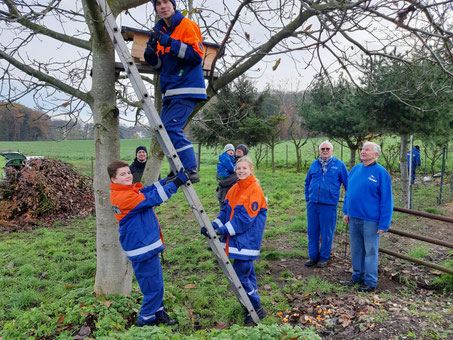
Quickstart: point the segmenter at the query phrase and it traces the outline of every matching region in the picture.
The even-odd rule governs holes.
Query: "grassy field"
[[[11,150],[23,152],[27,156],[40,155],[72,163],[79,169],[87,174],[90,174],[91,168],[91,159],[95,157],[94,144],[93,140],[65,140],[61,141],[15,142],[0,142],[0,151]],[[292,169],[296,166],[296,159],[295,148],[292,142],[287,141],[277,145],[275,152],[276,167]],[[129,162],[135,157],[135,148],[140,145],[144,145],[149,148],[150,139],[121,139],[121,147],[120,158]],[[312,138],[302,147],[302,165],[308,168],[311,162],[318,157],[317,146],[326,138]],[[210,148],[202,147],[201,152],[201,166],[216,164],[218,155],[223,151],[223,146],[215,148]],[[350,150],[334,142],[335,156],[341,159],[348,165],[350,158]],[[399,139],[392,137],[385,137],[384,152],[390,153],[389,148],[399,143]],[[265,168],[270,168],[271,164],[271,157],[269,149],[260,167]],[[446,170],[450,172],[453,170],[453,157],[447,157]],[[441,160],[436,162],[435,171],[441,171]],[[422,167],[420,171],[424,170],[425,159],[422,149]],[[392,164],[393,168],[398,168],[397,159]],[[252,149],[250,155],[254,158],[254,150]],[[196,153],[199,146],[195,145]],[[356,162],[360,158],[356,155]],[[383,158],[380,163],[384,163]]]
[[[284,318],[295,308],[292,300],[295,294],[317,302],[327,299],[349,299],[349,292],[333,275],[299,275],[299,271],[307,257],[307,245],[304,188],[305,173],[297,174],[292,163],[286,168],[286,145],[281,143],[278,150],[277,169],[275,173],[263,164],[256,174],[269,201],[268,216],[261,255],[256,267],[262,302],[269,315],[257,328],[244,328],[241,306],[231,292],[211,252],[206,249],[207,242],[199,232],[199,226],[181,192],[177,193],[172,199],[156,209],[162,228],[166,246],[164,270],[165,289],[165,303],[172,316],[178,320],[180,326],[168,327],[138,328],[133,326],[141,301],[141,295],[137,284],[134,280],[132,296],[112,296],[97,298],[92,292],[96,267],[96,230],[95,219],[76,220],[67,227],[56,220],[52,228],[37,230],[28,234],[0,235],[0,330],[0,339],[38,338],[43,339],[71,339],[88,328],[92,331],[90,338],[102,339],[320,339],[318,326],[306,324],[303,328],[290,326]],[[92,142],[83,141],[79,142],[1,144],[1,149],[14,148],[25,153],[53,157],[59,152],[62,160],[73,163],[81,170],[89,160],[76,157],[92,147]],[[221,150],[203,149],[200,175],[202,180],[195,188],[210,218],[214,219],[219,211],[216,196],[215,166],[217,157]],[[408,337],[446,339],[453,334],[450,326],[445,325],[453,313],[451,305],[442,305],[428,317],[421,319],[429,325],[408,331],[401,330],[400,338]],[[414,284],[400,287],[395,291],[378,292],[379,299],[387,299],[391,308],[403,299],[415,309],[426,308],[426,299],[420,296]],[[417,203],[437,213],[444,213],[436,204],[438,192],[434,183],[418,183]],[[122,158],[130,161],[130,151],[140,144],[148,144],[149,140],[122,140]],[[369,316],[378,328],[389,329],[387,310],[379,310]],[[308,164],[315,158],[312,146],[307,144],[303,151]],[[438,292],[429,298],[447,302],[452,297]],[[337,240],[347,237],[347,228],[341,222],[337,228],[340,235]],[[347,277],[346,268],[337,260],[336,265],[340,274]],[[367,320],[357,316],[358,327],[368,327]],[[424,257],[424,249],[414,248],[413,256]],[[395,220],[404,221],[405,215],[395,213]],[[359,294],[360,304],[368,298],[366,294]],[[398,180],[394,181],[394,194],[398,195]]]
[[[94,168],[94,141],[70,140],[72,141],[20,142],[0,142],[0,150],[12,150],[19,151],[28,156],[39,155],[58,159],[72,164],[81,172],[91,176]],[[440,196],[440,179],[435,179],[435,185],[423,183],[424,155],[422,151],[422,168],[417,171],[418,184],[413,189],[413,208],[424,209],[436,204]],[[276,146],[275,157],[276,168],[284,172],[295,173],[296,169],[296,157],[294,145],[290,142],[282,142]],[[201,147],[200,165],[202,173],[207,170],[209,177],[214,176],[209,169],[215,166],[218,160],[218,155],[223,151],[223,147],[211,148]],[[149,147],[150,139],[122,139],[121,144],[120,158],[130,163],[135,156],[135,150],[137,146],[142,145]],[[307,170],[312,161],[318,157],[317,146],[326,138],[315,138],[308,141],[302,149],[302,162],[303,170]],[[451,175],[453,171],[453,157],[448,157],[445,167],[446,171],[442,193],[442,202],[453,200],[453,190]],[[350,158],[350,150],[342,147],[334,142],[335,157],[342,159],[348,166]],[[269,151],[258,167],[266,173],[271,171],[271,156]],[[390,147],[399,143],[397,138],[385,137],[384,152],[390,153]],[[396,190],[395,200],[397,204],[402,204],[403,198],[398,195],[399,190]],[[162,171],[164,177],[168,172],[168,163],[164,161]],[[437,161],[435,168],[436,172],[441,171],[441,161]],[[393,163],[393,168],[398,170],[397,159]],[[4,158],[0,156],[0,169],[4,163]],[[251,158],[254,159],[255,154],[253,148],[250,153]],[[379,162],[385,166],[384,158],[380,157]],[[395,176],[395,187],[399,187],[399,182]],[[430,191],[430,195],[425,195],[425,191]],[[198,153],[198,145],[194,146]],[[360,158],[357,154],[356,161]],[[306,177],[302,176],[301,181]]]

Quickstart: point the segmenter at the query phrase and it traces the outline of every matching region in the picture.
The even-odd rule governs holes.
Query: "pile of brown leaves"
[[[0,203],[0,232],[6,232],[19,231],[33,229],[36,225],[45,226],[51,225],[56,221],[64,221],[76,217],[86,217],[94,214],[94,197],[92,179],[87,176],[77,173],[70,164],[52,159],[36,159],[31,161],[25,169],[17,170],[10,168],[5,169],[8,180],[6,193],[6,197]]]

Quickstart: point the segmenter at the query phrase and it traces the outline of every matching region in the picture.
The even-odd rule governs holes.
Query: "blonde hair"
[[[254,169],[252,160],[247,156],[243,156],[239,158],[238,158],[236,162],[236,167],[238,163],[242,162],[246,162],[249,166],[252,171],[253,174],[253,169]]]

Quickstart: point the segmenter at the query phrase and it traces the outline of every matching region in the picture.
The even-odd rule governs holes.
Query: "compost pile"
[[[26,231],[39,227],[52,225],[55,221],[64,222],[76,217],[86,217],[94,214],[94,196],[92,179],[75,171],[71,165],[54,159],[35,159],[28,163],[29,165],[22,169],[6,168],[7,184],[3,183],[4,190],[4,197],[0,204],[0,232]]]

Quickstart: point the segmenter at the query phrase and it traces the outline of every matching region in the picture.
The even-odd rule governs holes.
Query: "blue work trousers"
[[[350,233],[350,237],[351,259],[353,268],[352,281],[359,283],[363,283],[372,287],[376,287],[378,278],[378,254],[380,238],[380,234],[378,232],[378,223],[357,218],[350,217],[349,223]]]
[[[194,150],[192,144],[184,135],[183,129],[189,117],[193,111],[198,101],[193,99],[183,99],[173,99],[165,100],[162,111],[161,118],[166,130],[183,165],[186,170],[193,170],[197,168],[197,162]]]
[[[160,264],[159,253],[144,261],[132,262],[133,267],[137,281],[144,296],[143,301],[138,320],[143,320],[149,322],[155,319],[157,313],[157,316],[164,311],[163,299],[164,295],[164,284],[161,263]]]
[[[414,167],[412,168],[411,177],[411,183],[414,184],[416,175],[416,167]],[[409,172],[409,167],[408,170]]]
[[[256,281],[255,269],[254,265],[253,260],[242,260],[234,259],[233,267],[240,281],[244,288],[246,293],[247,293],[252,304],[255,309],[256,310],[261,307],[260,298],[258,294],[257,279]]]
[[[307,223],[308,245],[308,251],[310,259],[317,261],[327,261],[330,257],[333,241],[336,226],[337,212],[337,205],[333,205],[307,202]]]

